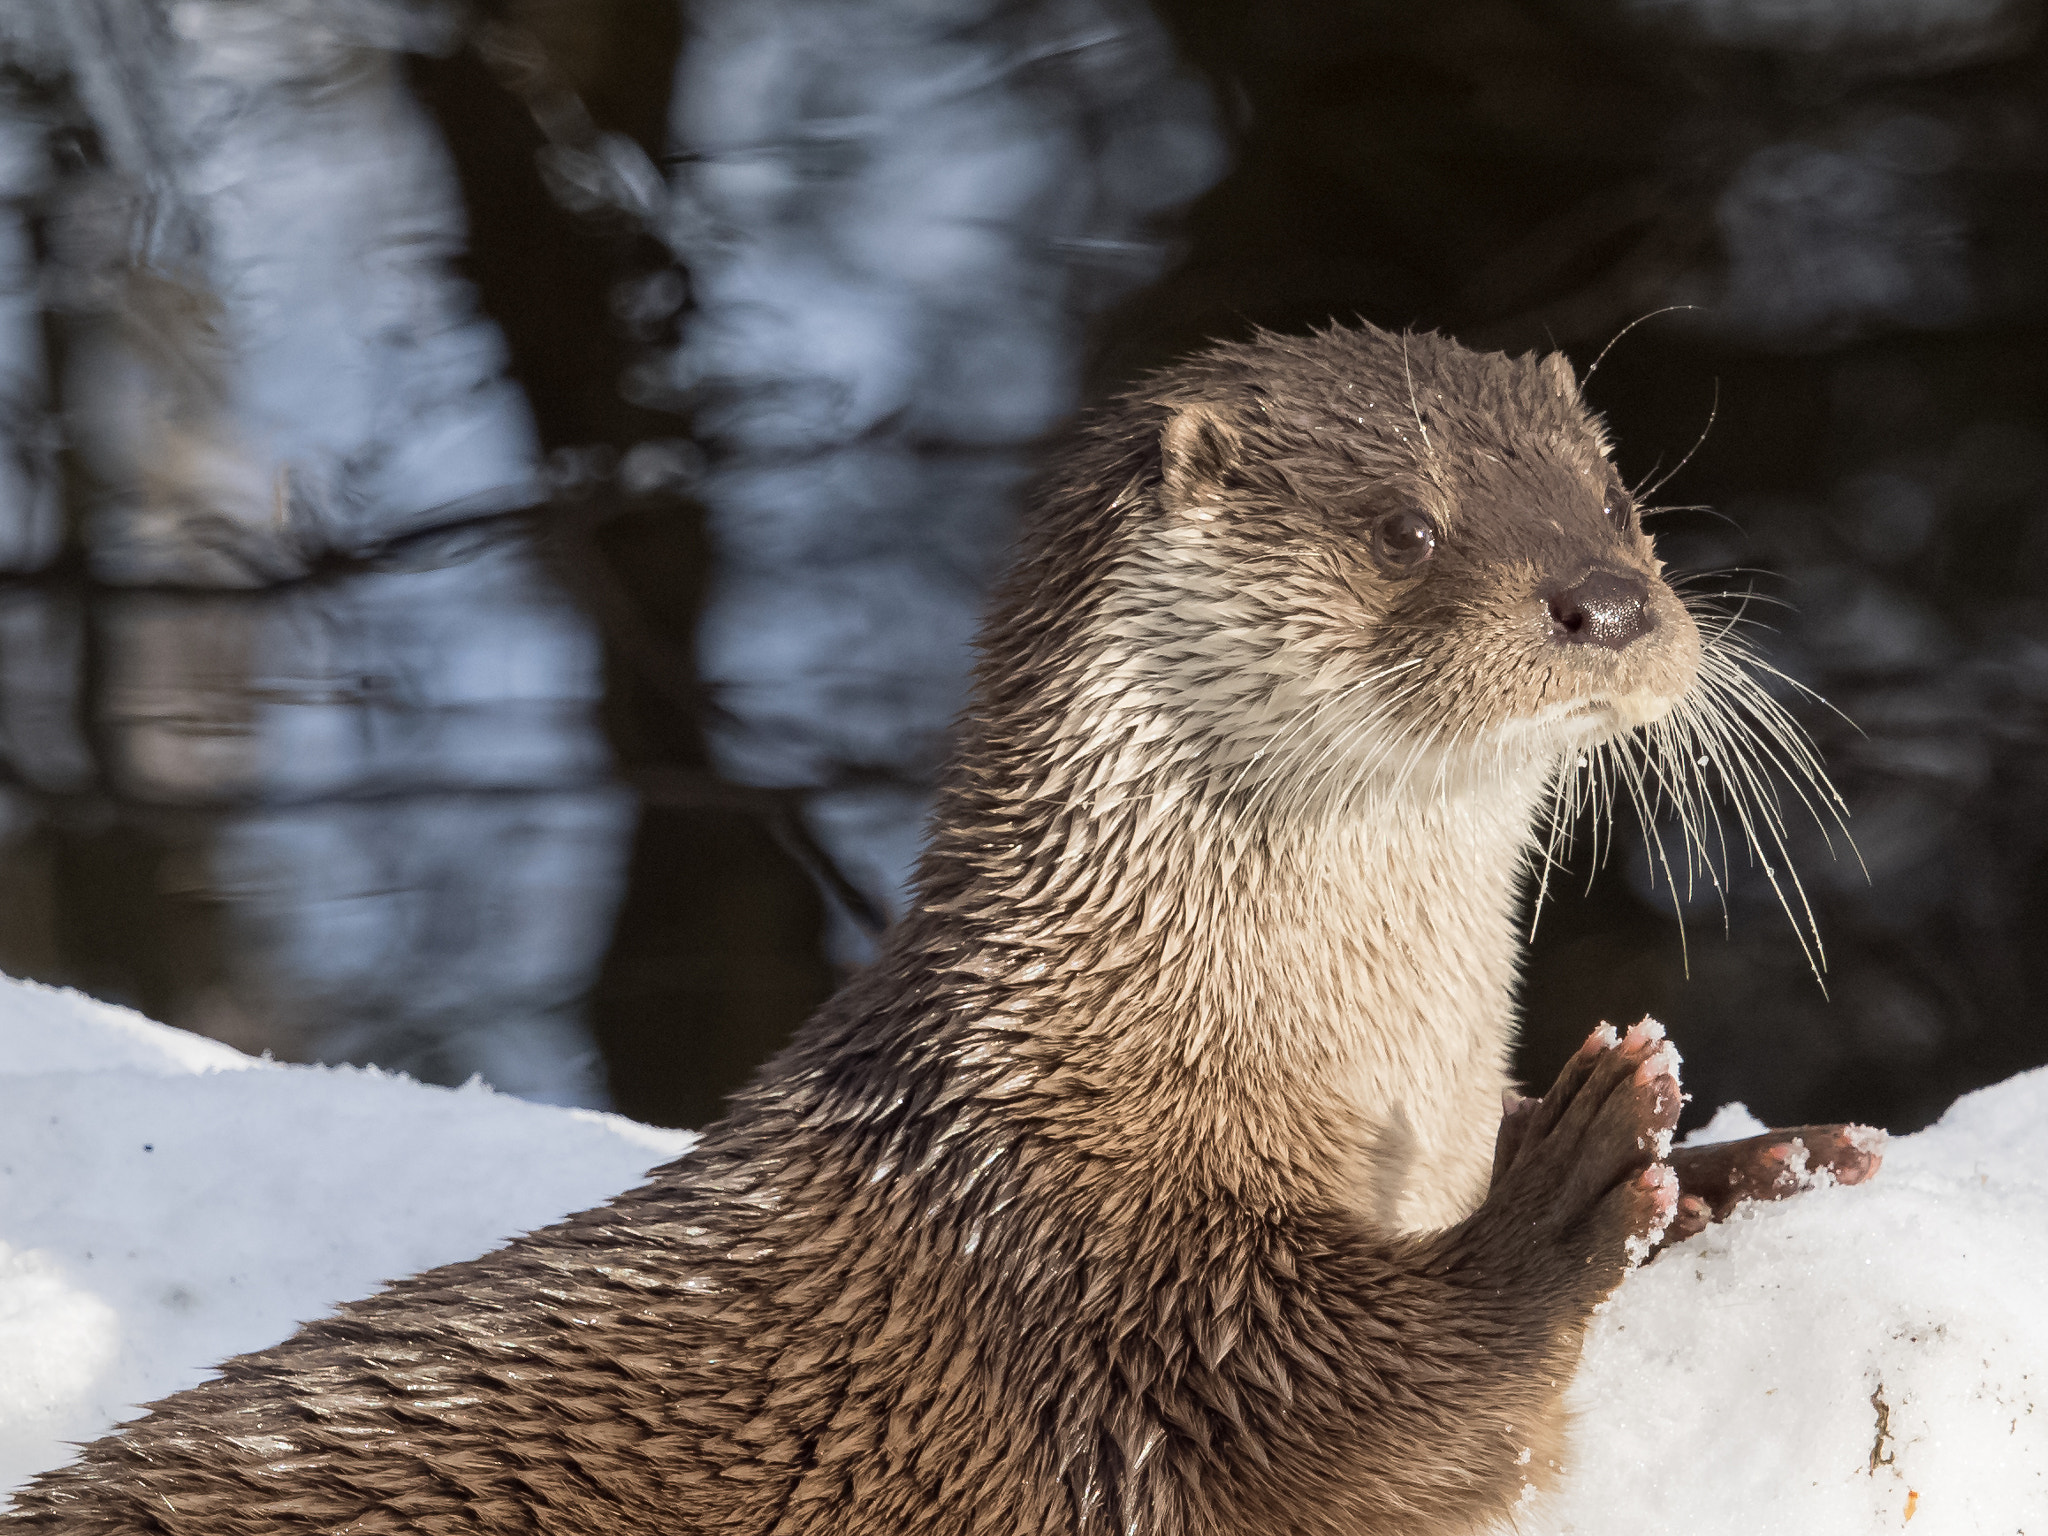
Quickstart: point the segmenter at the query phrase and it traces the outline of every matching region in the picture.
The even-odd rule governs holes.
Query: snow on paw
[[[1667,1163],[1655,1163],[1638,1174],[1622,1190],[1635,1206],[1630,1223],[1634,1228],[1623,1242],[1627,1268],[1634,1268],[1644,1262],[1661,1241],[1675,1216],[1681,1196],[1677,1175]]]

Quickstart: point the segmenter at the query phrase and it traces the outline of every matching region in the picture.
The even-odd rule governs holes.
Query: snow
[[[1707,1123],[1685,1137],[1682,1145],[1697,1146],[1742,1139],[1767,1132],[1771,1128],[1756,1117],[1740,1101],[1721,1106]]]
[[[479,1086],[441,1090],[373,1070],[278,1066],[70,993],[0,979],[0,1488],[13,1486],[153,1398],[195,1383],[220,1358],[280,1340],[299,1322],[390,1277],[480,1253],[512,1234],[601,1201],[688,1146],[690,1135],[507,1098]],[[1892,1141],[1884,1170],[1868,1186],[1815,1189],[1783,1205],[1752,1207],[1638,1270],[1598,1318],[1573,1390],[1575,1459],[1558,1494],[1521,1512],[1519,1536],[1808,1531],[1861,1534],[2048,1530],[2048,1068],[1965,1097],[1931,1130]],[[1704,1135],[1748,1135],[1756,1122],[1729,1105]]]
[[[1889,1142],[1884,1167],[1868,1186],[1812,1190],[1783,1205],[1750,1205],[1636,1273],[1594,1325],[1571,1399],[1577,1418],[1575,1462],[1562,1495],[1532,1529],[1572,1534],[1671,1529],[1693,1536],[1754,1536],[1759,1531],[1894,1532],[1910,1517],[1914,1534],[2048,1531],[2048,1191],[2048,1067],[1961,1098],[1933,1128]],[[1718,1139],[1755,1133],[1756,1121],[1732,1105],[1710,1127]]]
[[[92,1438],[145,1402],[199,1382],[219,1359],[276,1342],[336,1303],[423,1268],[474,1256],[517,1234],[605,1200],[688,1147],[693,1137],[590,1111],[543,1107],[474,1085],[451,1091],[371,1069],[288,1066],[261,1060],[73,993],[0,978],[0,1489],[68,1458],[68,1442]]]

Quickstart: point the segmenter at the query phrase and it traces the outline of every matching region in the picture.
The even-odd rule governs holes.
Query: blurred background
[[[1527,966],[1525,1075],[1541,1083],[1597,1017],[1670,1021],[1700,1110],[1736,1097],[1773,1123],[1856,1117],[1913,1130],[1962,1091],[2048,1059],[2048,53],[2035,0],[494,0],[0,0],[0,964],[283,1059],[358,1062],[695,1126],[821,1001],[899,907],[984,592],[1005,557],[1022,482],[1075,408],[1208,339],[1350,318],[1445,329],[1478,346],[1566,349],[1590,380],[1631,480],[1664,476],[1661,547],[1706,590],[1748,595],[1759,648],[1831,707],[1787,693],[1849,802],[1856,849],[1801,831],[1793,852],[1828,959],[1822,987],[1764,872],[1737,865],[1727,902],[1655,883],[1641,832],[1552,891]]]

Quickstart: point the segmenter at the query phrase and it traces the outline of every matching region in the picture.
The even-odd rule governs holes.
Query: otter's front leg
[[[1290,1466],[1249,1502],[1247,1529],[1426,1533],[1470,1531],[1511,1511],[1530,1484],[1542,1485],[1563,1460],[1561,1397],[1578,1363],[1583,1333],[1593,1310],[1652,1247],[1675,1211],[1679,1184],[1663,1158],[1681,1106],[1675,1056],[1653,1024],[1619,1036],[1604,1026],[1575,1054],[1545,1097],[1513,1102],[1500,1128],[1490,1191],[1472,1216],[1442,1233],[1393,1244],[1357,1229],[1304,1270],[1322,1304],[1317,1324],[1341,1337],[1336,1401],[1300,1394],[1286,1425]]]

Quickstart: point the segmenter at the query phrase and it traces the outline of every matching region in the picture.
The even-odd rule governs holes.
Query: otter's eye
[[[1432,558],[1437,549],[1438,529],[1432,518],[1422,511],[1412,508],[1382,514],[1372,525],[1372,548],[1375,558],[1390,570],[1404,572],[1413,570]]]
[[[1627,532],[1634,526],[1635,510],[1633,500],[1624,489],[1617,485],[1609,490],[1604,501],[1604,512],[1609,522],[1619,531]]]

